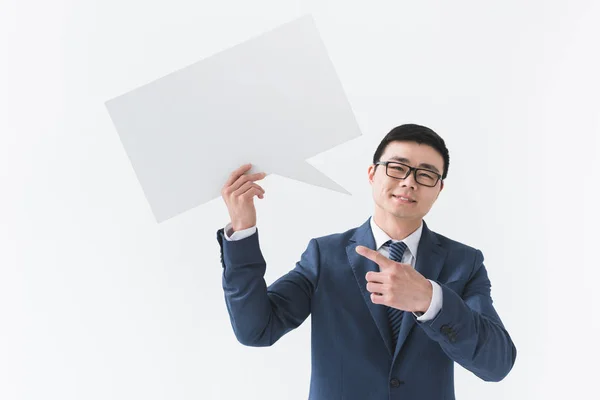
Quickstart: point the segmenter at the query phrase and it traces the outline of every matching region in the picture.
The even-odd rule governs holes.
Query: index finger
[[[237,179],[251,168],[251,163],[249,163],[241,166],[232,172],[225,185],[227,188],[227,186],[231,186]]]
[[[390,260],[378,252],[374,250],[368,248],[360,245],[356,247],[356,252],[361,255],[369,259],[377,264],[381,267],[383,264],[385,267]]]

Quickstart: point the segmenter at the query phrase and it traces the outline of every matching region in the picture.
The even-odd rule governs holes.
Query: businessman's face
[[[391,215],[397,218],[415,220],[419,220],[427,214],[443,188],[443,183],[440,179],[434,187],[427,187],[416,182],[414,172],[404,179],[397,179],[387,175],[385,165],[371,165],[368,170],[369,180],[372,186],[374,201],[376,205],[376,212]],[[395,141],[388,144],[379,161],[398,161],[413,167],[425,168],[443,174],[444,158],[431,146],[414,142]],[[407,197],[413,201],[408,202],[399,197]]]

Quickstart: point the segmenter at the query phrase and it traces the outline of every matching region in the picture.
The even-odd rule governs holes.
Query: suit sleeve
[[[491,295],[491,286],[486,269],[483,263],[484,256],[480,250],[476,250],[474,272],[465,287],[462,297],[443,284],[438,282],[442,288],[443,298],[443,304],[441,310],[433,320],[425,322],[417,322],[427,334],[431,338],[439,343],[445,353],[456,362],[482,379],[488,381],[500,381],[509,373],[513,366],[516,358],[516,347],[493,306]]]
[[[272,345],[286,333],[298,327],[310,314],[312,296],[316,289],[319,275],[319,251],[317,241],[312,239],[294,268],[267,287],[264,277],[267,266],[260,249],[258,231],[246,238],[234,241],[224,240],[224,229],[217,231],[217,238],[221,248],[221,261],[223,269],[222,284],[227,308],[234,333],[239,342],[247,346],[263,347]]]

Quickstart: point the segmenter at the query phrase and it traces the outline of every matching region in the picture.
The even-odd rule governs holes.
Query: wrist
[[[231,226],[232,232],[243,231],[241,230],[247,229],[255,225],[256,224],[246,223],[232,223]]]
[[[429,308],[430,308],[433,296],[433,287],[430,281],[426,279],[426,285],[424,289],[424,295],[423,300],[419,306],[417,312],[426,313]]]

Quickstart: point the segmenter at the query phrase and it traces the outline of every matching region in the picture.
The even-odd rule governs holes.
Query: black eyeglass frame
[[[407,178],[412,172],[415,178],[415,182],[423,186],[430,187],[435,187],[440,180],[443,181],[442,175],[434,171],[428,169],[422,168],[412,167],[406,164],[396,161],[379,161],[373,165],[383,165],[387,168],[385,169],[386,175],[395,179],[403,180]],[[428,172],[436,175],[438,178],[433,185],[426,185],[418,181],[417,176],[417,172],[419,170]],[[391,176],[388,172],[388,164],[398,164],[403,166],[407,168],[408,170],[407,174],[403,178],[399,178],[395,176]]]

